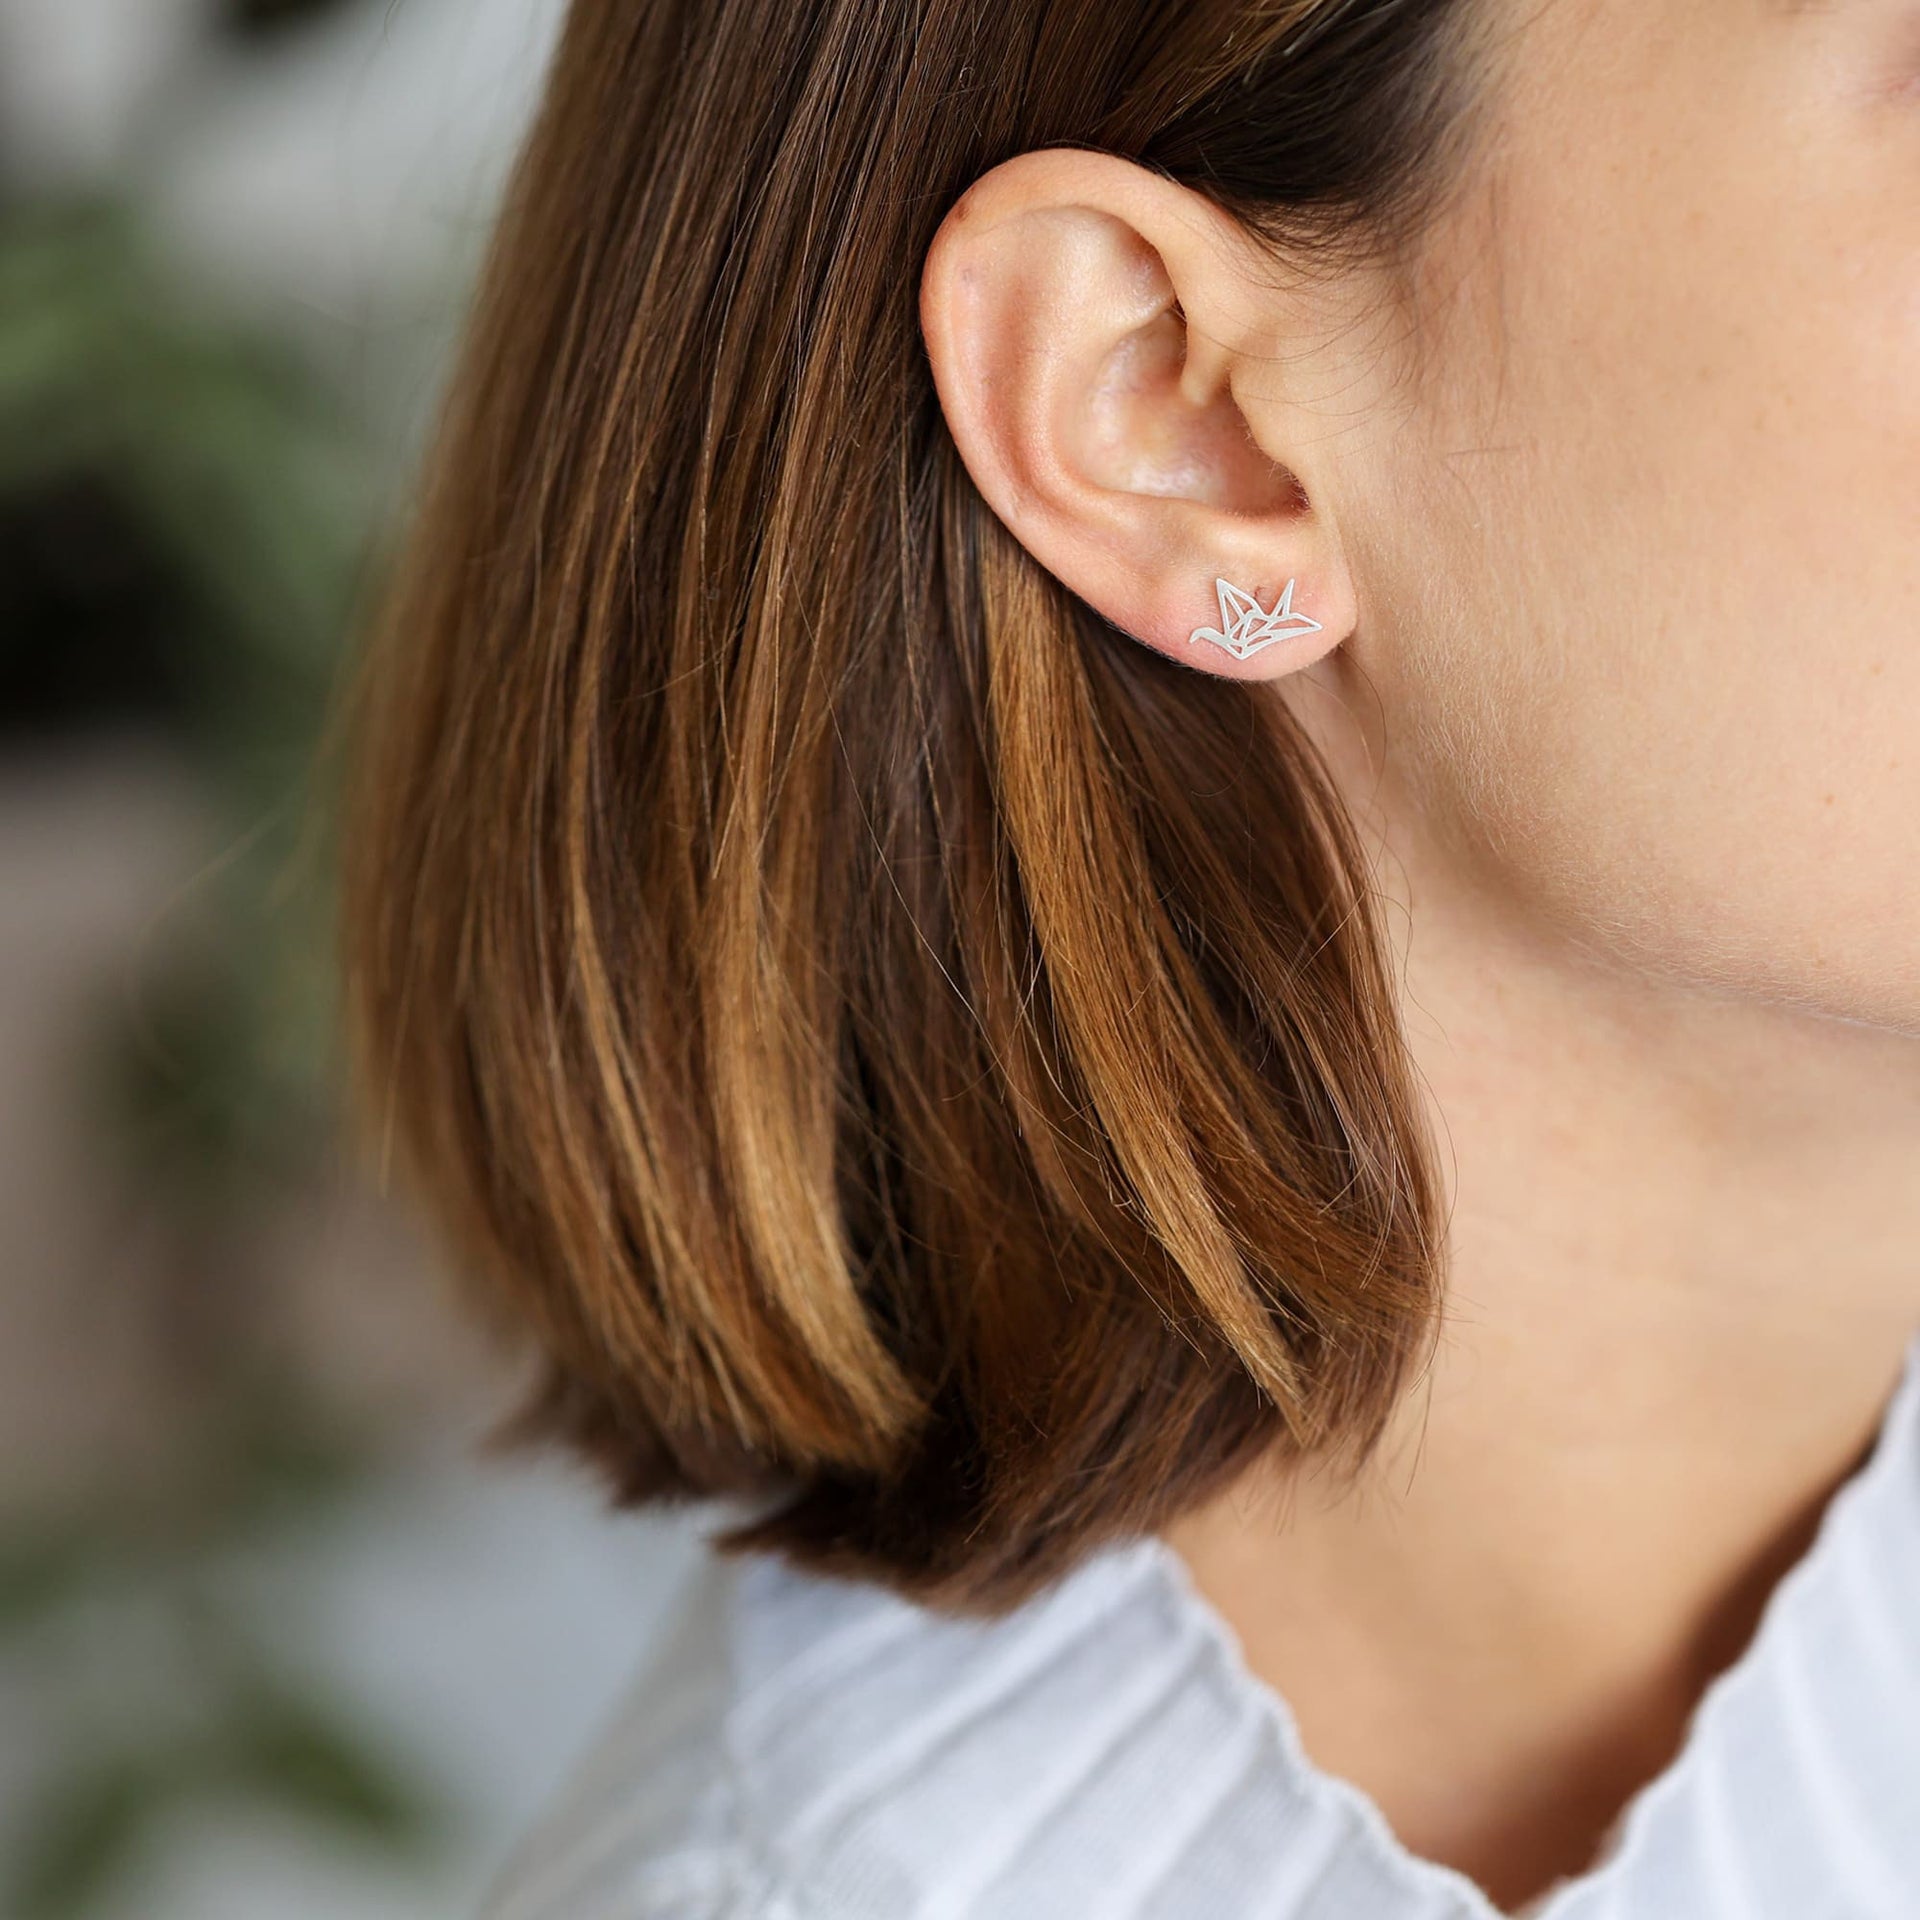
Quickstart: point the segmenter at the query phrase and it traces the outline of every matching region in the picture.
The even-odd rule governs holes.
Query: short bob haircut
[[[1428,1349],[1441,1293],[1441,1192],[1361,844],[1310,744],[1267,690],[1185,670],[1118,632],[1032,561],[983,504],[947,435],[917,327],[917,272],[941,215],[981,171],[1029,147],[1065,143],[1123,155],[1198,189],[1296,256],[1396,257],[1458,172],[1467,65],[1456,0],[574,0],[538,121],[519,163],[409,539],[351,701],[344,924],[348,996],[373,1129],[399,1145],[483,1304],[532,1343],[541,1380],[516,1426],[583,1449],[623,1501],[741,1500],[721,1551],[763,1550],[978,1615],[1025,1599],[1097,1544],[1160,1527],[1263,1455],[1363,1460]]]

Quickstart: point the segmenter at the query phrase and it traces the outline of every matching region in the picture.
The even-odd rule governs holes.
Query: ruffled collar
[[[1129,1920],[1504,1920],[1473,1882],[1404,1848],[1370,1799],[1307,1758],[1285,1699],[1250,1672],[1234,1636],[1167,1542],[1149,1536],[1095,1554],[1014,1614],[986,1622],[954,1619],[869,1586],[804,1574],[771,1557],[739,1565],[732,1630],[737,1695],[723,1734],[741,1823],[800,1912],[1005,1920],[1070,1912]],[[1538,1920],[1908,1920],[1920,1914],[1920,1336],[1915,1339],[1871,1457],[1828,1503],[1812,1547],[1775,1587],[1749,1647],[1703,1694],[1678,1757],[1627,1806],[1604,1858],[1527,1909]]]

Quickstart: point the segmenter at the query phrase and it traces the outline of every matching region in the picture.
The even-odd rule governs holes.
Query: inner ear
[[[1227,380],[1193,377],[1187,316],[1169,287],[1165,306],[1116,338],[1084,387],[1080,411],[1062,423],[1064,450],[1094,484],[1127,493],[1182,500],[1231,512],[1273,516],[1304,508],[1307,499],[1295,476],[1258,444]],[[1138,269],[1143,279],[1165,274],[1155,256]]]

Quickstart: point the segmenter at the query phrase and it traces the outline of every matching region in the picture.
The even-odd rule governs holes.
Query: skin
[[[1288,1698],[1310,1756],[1370,1792],[1408,1848],[1471,1874],[1507,1909],[1588,1865],[1621,1807],[1673,1758],[1704,1685],[1745,1646],[1767,1597],[1871,1442],[1920,1317],[1920,637],[1920,17],[1912,0],[1475,0],[1493,50],[1472,164],[1411,262],[1310,272],[1257,246],[1204,198],[1112,157],[1049,149],[995,168],[951,210],[924,268],[923,328],[949,425],[982,494],[1036,557],[1138,642],[1286,701],[1321,744],[1372,847],[1451,1204],[1447,1317],[1432,1363],[1358,1483],[1264,1468],[1168,1533],[1261,1677]],[[1288,578],[1321,631],[1238,660],[1188,635],[1215,620],[1216,574],[1276,601]]]

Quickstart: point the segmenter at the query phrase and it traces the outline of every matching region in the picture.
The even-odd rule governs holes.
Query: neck
[[[1451,881],[1443,861],[1403,839],[1392,863],[1414,935],[1401,956],[1408,1041],[1428,1090],[1451,1201],[1446,1309],[1434,1358],[1355,1485],[1265,1469],[1167,1532],[1260,1674],[1290,1701],[1310,1756],[1369,1791],[1411,1849],[1460,1868],[1509,1905],[1586,1866],[1621,1805],[1674,1755],[1702,1688],[1742,1650],[1780,1573],[1805,1550],[1826,1500],[1869,1448],[1920,1312],[1920,1042],[1885,1031],[1611,969]]]

